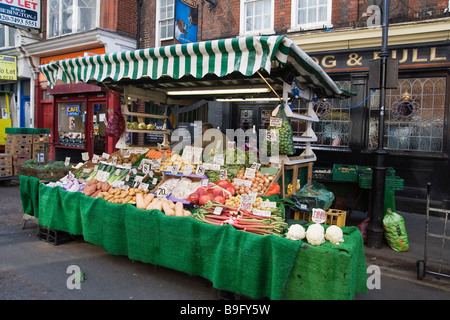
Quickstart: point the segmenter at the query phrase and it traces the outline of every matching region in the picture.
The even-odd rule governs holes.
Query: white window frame
[[[246,30],[246,4],[261,1],[263,0],[241,0],[240,3],[240,36],[264,35],[268,35],[275,34],[274,25],[274,0],[270,0],[271,4],[270,5],[271,7],[270,12],[271,10],[270,21],[270,27],[266,29],[257,30],[248,32]]]
[[[161,21],[160,13],[161,9],[161,0],[157,0],[156,3],[156,11],[155,32],[155,46],[157,47],[161,46],[161,42],[174,39],[174,35],[173,33],[171,37],[161,38],[161,29],[160,25]],[[175,20],[176,1],[174,0],[173,20]],[[173,21],[174,25],[175,27],[175,21]],[[170,19],[165,19],[168,20]]]
[[[62,11],[60,6],[59,11],[59,15],[58,34],[53,36],[51,31],[53,30],[50,25],[50,15],[47,15],[47,38],[55,38],[63,36],[85,32],[86,31],[76,31],[78,28],[78,18],[79,10],[74,10],[72,17],[72,32],[63,34],[62,29],[63,24],[61,23],[62,19]],[[95,26],[91,30],[99,27],[100,21],[101,0],[96,0]],[[78,0],[73,0],[73,7],[78,8]],[[48,0],[47,5],[47,12],[49,12],[49,6],[50,4]],[[57,0],[60,1],[62,0]]]
[[[10,26],[4,25],[3,26],[3,33],[5,41],[5,45],[4,46],[0,46],[0,48],[9,48],[16,47],[15,35],[16,29],[16,28]],[[12,35],[11,33],[12,30]],[[12,40],[11,38],[12,36]]]
[[[299,0],[292,0],[291,7],[291,28],[287,31],[292,32],[292,31],[309,30],[319,29],[326,28],[332,28],[333,26],[331,21],[332,15],[332,0],[327,0],[327,16],[326,21],[321,21],[313,23],[299,24],[297,23],[298,19],[298,4]]]

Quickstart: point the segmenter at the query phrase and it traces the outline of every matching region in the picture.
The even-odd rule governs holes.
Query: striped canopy
[[[113,53],[61,60],[40,66],[40,70],[44,74],[51,85],[55,85],[59,79],[65,83],[76,83],[81,82],[97,84],[104,83],[116,89],[122,85],[150,86],[162,91],[164,82],[173,83],[185,82],[184,87],[188,86],[187,81],[191,84],[190,88],[197,86],[204,87],[205,83],[195,82],[202,79],[215,80],[259,78],[254,75],[259,71],[264,72],[268,78],[283,76],[282,70],[291,70],[299,83],[305,83],[316,92],[319,97],[340,97],[343,93],[319,65],[318,65],[290,39],[284,36],[254,36],[174,45]],[[227,82],[220,84],[226,86]]]

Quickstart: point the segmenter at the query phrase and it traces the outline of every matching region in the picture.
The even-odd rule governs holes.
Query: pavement
[[[409,244],[409,249],[404,252],[398,252],[391,249],[384,241],[381,248],[371,248],[365,245],[365,252],[367,265],[381,265],[400,270],[408,269],[409,271],[413,270],[417,270],[417,261],[425,259],[425,253],[427,258],[426,271],[440,272],[446,275],[450,275],[450,245],[448,241],[444,242],[444,248],[442,239],[428,238],[427,242],[426,253],[425,249],[426,217],[425,212],[421,214],[412,213],[397,211],[404,218]],[[23,213],[20,198],[18,181],[11,181],[11,186],[0,186],[0,194],[3,193],[7,196],[7,207],[0,211],[16,212]],[[441,238],[442,236],[446,222],[441,213],[440,216],[430,216],[428,224],[428,234],[438,234]],[[347,220],[346,225],[357,225],[368,217],[366,212],[353,211]],[[3,217],[0,215],[0,220],[17,219],[10,215]],[[431,260],[440,258],[446,263],[441,265]],[[12,221],[0,221],[0,225],[11,223]],[[30,217],[30,223],[36,223],[36,219]],[[447,230],[445,235],[450,236],[450,230]],[[2,192],[2,188],[7,188],[9,191]],[[14,220],[16,224],[18,220]]]

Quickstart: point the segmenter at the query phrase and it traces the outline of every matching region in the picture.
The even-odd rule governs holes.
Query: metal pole
[[[384,0],[383,5],[382,44],[380,55],[381,61],[381,73],[379,112],[378,137],[378,147],[374,152],[374,156],[376,161],[373,170],[372,188],[371,192],[370,211],[370,222],[368,228],[368,234],[367,243],[368,247],[379,249],[382,248],[384,232],[382,220],[384,216],[385,188],[385,178],[386,174],[385,159],[387,152],[384,148],[384,121],[385,113],[386,91],[386,78],[388,51],[388,26],[389,4],[389,0]]]

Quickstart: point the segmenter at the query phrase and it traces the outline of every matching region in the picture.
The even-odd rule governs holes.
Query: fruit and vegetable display
[[[262,152],[270,156],[273,149],[274,150],[278,150],[278,154],[285,155],[293,155],[295,152],[293,141],[293,132],[291,124],[289,119],[286,115],[284,108],[287,107],[283,105],[278,107],[278,110],[273,112],[277,112],[275,117],[271,117],[270,124],[267,128],[267,135],[262,145]]]
[[[130,130],[158,130],[156,125],[151,123],[147,124],[144,122],[140,122],[134,121],[136,122],[126,122],[126,128]]]
[[[248,172],[253,169],[248,168],[244,170],[240,169],[236,177],[231,181],[238,194],[248,194],[253,192],[259,195],[265,195],[265,194],[273,180],[275,176],[268,174],[264,174],[260,171],[254,171]]]

